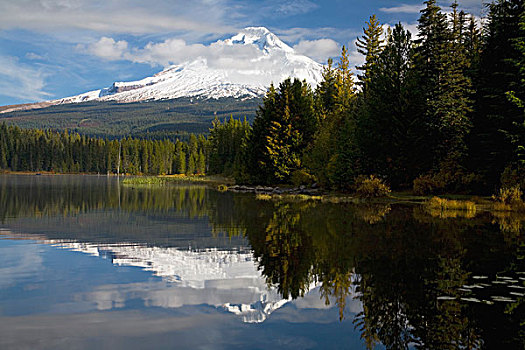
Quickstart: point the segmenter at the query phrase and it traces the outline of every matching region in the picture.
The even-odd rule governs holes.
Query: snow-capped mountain
[[[219,57],[212,62],[208,59],[201,57],[197,57],[193,60],[169,67],[155,75],[138,81],[126,82],[115,82],[110,87],[92,91],[79,95],[51,101],[51,104],[57,104],[76,103],[88,101],[104,101],[133,102],[151,100],[171,99],[183,97],[222,98],[222,97],[251,98],[263,96],[271,83],[277,84],[288,77],[298,78],[305,81],[314,87],[321,81],[323,66],[308,57],[296,53],[293,49],[264,27],[248,27],[230,39],[220,40],[210,45]],[[235,52],[239,52],[239,57],[235,57]]]
[[[283,299],[274,287],[269,288],[259,270],[251,252],[246,249],[238,251],[222,250],[211,248],[199,251],[128,244],[107,244],[61,241],[40,238],[39,243],[50,244],[58,248],[87,254],[108,259],[115,265],[139,267],[163,279],[164,283],[148,286],[144,292],[144,287],[119,285],[117,290],[100,289],[84,297],[97,303],[99,309],[107,309],[119,305],[131,295],[141,297],[147,305],[169,308],[175,308],[187,305],[196,305],[207,304],[237,315],[246,323],[257,323],[264,322],[272,312],[287,304],[292,299]]]
[[[128,243],[112,244],[51,239],[43,235],[17,233],[0,227],[0,237],[5,236],[10,239],[31,240],[41,244],[51,245],[59,249],[74,251],[109,260],[113,265],[138,267],[160,278],[160,280],[150,280],[145,282],[104,284],[77,296],[79,300],[95,303],[97,310],[110,310],[124,307],[129,299],[142,299],[145,305],[173,309],[186,306],[209,305],[221,310],[234,314],[246,323],[261,323],[268,319],[272,313],[290,303],[297,308],[311,308],[316,309],[329,308],[321,294],[318,283],[314,281],[310,284],[304,298],[296,300],[282,297],[275,286],[269,286],[258,268],[257,262],[249,248],[240,246],[236,249],[226,249],[210,248],[197,250],[179,247],[160,247]],[[363,310],[359,301],[355,301],[352,295],[346,304],[354,314]],[[22,259],[24,271],[32,269],[31,264]],[[331,300],[331,304],[335,305],[335,300]]]

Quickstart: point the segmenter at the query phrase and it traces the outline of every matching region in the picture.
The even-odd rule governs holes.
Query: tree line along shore
[[[208,135],[191,135],[187,142],[130,138],[115,140],[89,137],[75,133],[20,128],[0,123],[0,169],[12,171],[39,171],[161,175],[179,174],[194,175],[222,175],[234,178],[237,184],[315,186],[328,190],[353,192],[365,186],[371,193],[386,194],[389,189],[408,190],[421,195],[452,193],[471,194],[490,194],[501,190],[512,190],[523,200],[521,189],[525,187],[525,16],[523,0],[498,0],[487,5],[487,16],[482,23],[461,9],[456,1],[446,13],[433,0],[427,0],[418,22],[419,37],[415,38],[400,24],[388,28],[375,15],[370,17],[357,41],[358,51],[366,58],[354,77],[345,46],[337,60],[328,60],[321,83],[314,90],[303,81],[288,79],[275,86],[270,86],[252,124],[233,118],[214,121]]]

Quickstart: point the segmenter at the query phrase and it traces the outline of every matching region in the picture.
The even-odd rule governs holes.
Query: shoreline
[[[387,196],[372,198],[364,198],[351,194],[332,191],[327,191],[317,187],[308,187],[304,186],[292,187],[288,185],[260,186],[236,185],[233,179],[221,176],[193,175],[178,174],[174,175],[139,175],[119,174],[118,177],[123,179],[123,185],[166,185],[172,183],[189,183],[207,185],[212,185],[217,191],[225,192],[254,194],[257,200],[294,202],[301,201],[318,201],[322,203],[345,204],[343,203],[358,204],[415,204],[424,205],[434,209],[444,211],[511,212],[525,215],[525,209],[521,206],[513,206],[495,201],[490,196],[447,194],[422,196],[414,194],[408,191],[394,191]],[[45,171],[39,172],[19,171],[2,171],[0,175],[47,176],[96,176],[117,177],[117,174],[83,173],[62,173]]]

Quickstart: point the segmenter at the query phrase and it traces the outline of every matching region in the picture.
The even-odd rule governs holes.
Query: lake
[[[0,349],[317,349],[416,348],[447,349],[465,348],[525,349],[525,218],[515,213],[475,211],[435,211],[417,203],[323,203],[319,201],[280,202],[257,199],[253,194],[223,193],[202,185],[141,186],[124,184],[113,176],[72,176],[0,175]]]

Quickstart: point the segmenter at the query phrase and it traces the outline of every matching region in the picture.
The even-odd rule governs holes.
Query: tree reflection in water
[[[111,180],[103,187],[88,179],[77,186],[78,178],[63,177],[59,184],[49,179],[49,186],[32,186],[32,180],[14,180],[29,191],[16,191],[0,180],[0,221],[23,217],[54,215],[70,216],[85,212],[102,216],[110,210],[125,212],[163,213],[162,220],[169,222],[170,215],[183,215],[189,218],[208,218],[214,235],[242,236],[248,239],[261,272],[268,284],[276,286],[283,297],[299,298],[315,284],[319,284],[325,303],[336,302],[341,319],[349,316],[345,307],[349,298],[356,297],[362,302],[363,311],[355,317],[354,324],[361,332],[364,343],[370,348],[379,343],[392,350],[412,347],[430,349],[484,348],[491,349],[525,349],[525,218],[516,214],[479,212],[467,215],[460,213],[432,213],[418,205],[386,204],[331,204],[311,201],[293,202],[256,200],[253,195],[222,193],[200,186],[146,187],[123,186]],[[149,244],[156,245],[155,237],[149,237]]]
[[[283,296],[295,298],[304,294],[313,282],[319,282],[326,304],[335,299],[341,318],[345,317],[345,304],[350,295],[356,295],[363,304],[363,310],[354,320],[355,326],[361,331],[364,342],[370,348],[379,343],[390,349],[400,349],[412,347],[429,349],[524,348],[525,297],[512,294],[512,288],[489,283],[499,275],[516,276],[525,270],[523,232],[505,232],[496,216],[488,213],[479,213],[476,217],[457,215],[435,217],[418,206],[327,204],[312,202],[289,203],[283,202],[255,201],[249,196],[233,197],[232,219],[223,224],[217,218],[218,213],[209,213],[212,224],[223,229],[234,222],[248,238],[260,267],[269,284],[277,285]],[[503,303],[490,298],[493,293],[512,295],[515,302]],[[477,283],[478,276],[487,276],[486,283]],[[524,285],[522,278],[516,287]]]

